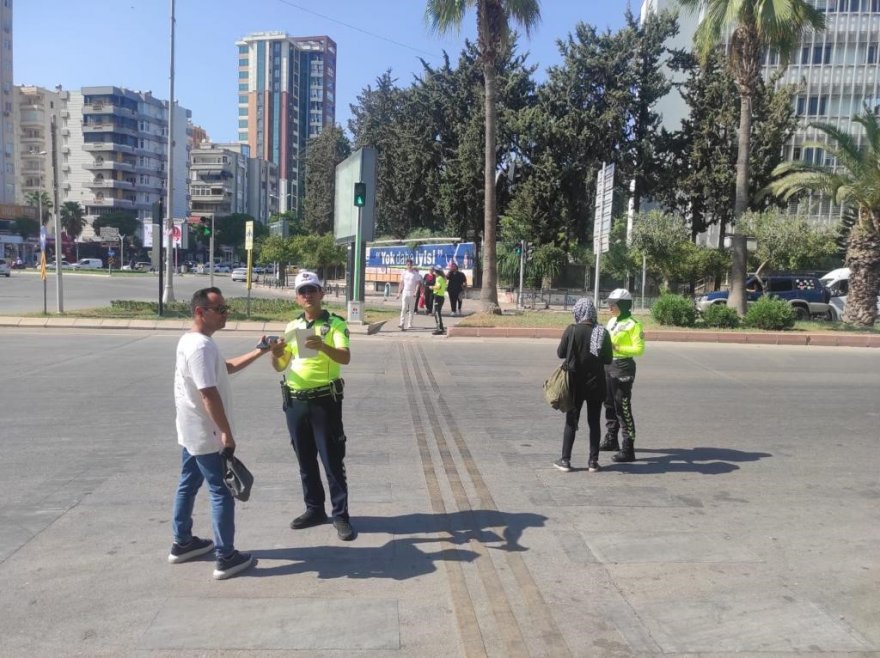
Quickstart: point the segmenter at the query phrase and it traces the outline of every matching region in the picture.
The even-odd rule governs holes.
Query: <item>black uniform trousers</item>
[[[633,359],[616,359],[606,369],[606,398],[605,403],[606,429],[606,436],[612,439],[616,439],[619,431],[623,440],[635,441],[636,432],[632,409],[632,389],[635,377],[635,363]]]
[[[344,463],[346,439],[342,423],[342,401],[329,395],[309,400],[292,400],[286,409],[286,419],[292,445],[298,461],[306,509],[324,511],[325,493],[321,480],[318,462],[319,455],[327,480],[332,506],[332,516],[348,520],[348,495],[346,473]]]
[[[442,316],[442,310],[445,298],[440,295],[435,295],[433,302],[433,312],[436,326],[436,330],[442,331],[444,328]]]

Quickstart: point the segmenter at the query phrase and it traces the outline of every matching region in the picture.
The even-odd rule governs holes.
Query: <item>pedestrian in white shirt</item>
[[[403,332],[412,327],[412,320],[422,283],[421,275],[414,267],[412,259],[406,260],[406,270],[402,273],[398,289],[397,299],[402,299],[399,327]]]

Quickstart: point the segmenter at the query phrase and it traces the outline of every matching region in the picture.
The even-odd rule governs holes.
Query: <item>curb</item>
[[[880,334],[782,333],[706,332],[649,330],[645,334],[645,339],[651,341],[781,345],[836,347],[863,347],[880,348]],[[448,337],[509,338],[561,338],[564,329],[556,328],[449,327]]]
[[[809,346],[834,347],[857,347],[880,348],[880,334],[778,333],[709,332],[646,330],[645,339],[650,341]],[[0,327],[34,328],[121,329],[185,331],[191,326],[189,320],[158,320],[97,318],[39,317],[20,317],[0,316]],[[479,338],[539,338],[560,339],[564,328],[484,327],[471,327],[449,326],[447,330],[446,338],[466,337]],[[281,334],[288,324],[284,322],[257,322],[242,320],[227,323],[224,331],[246,331],[269,334]],[[349,324],[350,333],[372,335],[379,332],[386,321],[370,324]]]

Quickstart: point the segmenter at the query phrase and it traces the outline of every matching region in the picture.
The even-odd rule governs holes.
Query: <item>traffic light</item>
[[[518,257],[521,256],[522,252],[522,242],[517,242],[514,248],[514,252]]]
[[[363,182],[356,182],[354,188],[354,205],[357,207],[361,207],[365,206],[366,194],[366,184]]]
[[[200,229],[204,237],[209,238],[211,235],[211,223],[210,218],[205,217],[201,217],[200,220],[201,225]]]
[[[530,260],[532,257],[534,253],[535,247],[535,245],[531,243],[525,243],[526,245],[526,260]]]

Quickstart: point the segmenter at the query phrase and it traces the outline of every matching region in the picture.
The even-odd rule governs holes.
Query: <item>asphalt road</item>
[[[115,276],[111,277],[104,273],[66,271],[62,273],[64,311],[110,305],[110,300],[119,299],[158,301],[160,295],[158,274]],[[38,313],[43,311],[44,297],[43,282],[35,270],[14,270],[10,278],[0,277],[0,315],[10,315]],[[176,299],[188,301],[194,291],[210,284],[208,275],[189,274],[183,275],[175,274],[172,281]],[[227,297],[247,296],[246,284],[240,282],[232,282],[228,274],[215,274],[214,285],[219,286]],[[56,289],[56,279],[53,271],[49,273],[46,283],[46,305],[49,313],[57,312]],[[252,297],[271,297],[289,293],[254,284],[251,293]]]
[[[3,656],[266,656],[395,656],[864,655],[880,653],[880,478],[877,467],[880,352],[867,349],[654,343],[640,361],[633,406],[638,427],[637,463],[613,466],[602,452],[602,473],[586,472],[586,437],[579,434],[572,463],[579,469],[566,475],[551,467],[561,445],[563,417],[544,405],[539,385],[555,366],[555,340],[443,340],[415,333],[353,337],[353,360],[346,374],[345,416],[352,520],[360,536],[351,544],[337,541],[331,525],[291,532],[287,522],[303,510],[298,478],[279,407],[276,373],[262,360],[232,378],[239,453],[257,477],[252,500],[237,507],[237,548],[255,552],[260,564],[245,576],[221,583],[211,581],[211,561],[167,565],[170,509],[178,465],[171,387],[175,336],[165,332],[0,329],[0,463],[4,492],[0,502],[0,651]],[[257,336],[240,331],[216,336],[227,357],[250,349]],[[196,532],[211,536],[204,491],[197,505]]]

